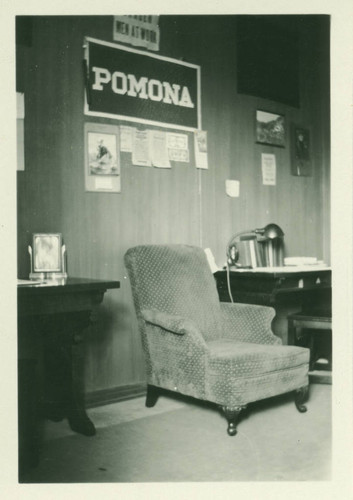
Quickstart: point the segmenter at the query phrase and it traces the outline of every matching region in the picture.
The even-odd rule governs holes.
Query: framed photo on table
[[[105,192],[111,192],[116,193],[121,191],[120,164],[119,127],[115,125],[92,123],[87,122],[84,127],[85,141],[84,140],[85,148],[85,185],[86,191]]]
[[[67,276],[66,272],[65,257],[66,248],[62,243],[62,235],[59,233],[35,233],[32,237],[32,248],[30,245],[28,248],[30,256],[30,279],[53,278],[66,278]]]
[[[291,171],[292,175],[299,176],[312,176],[311,151],[310,134],[310,130],[299,125],[292,124],[291,129]]]
[[[285,147],[286,142],[285,119],[284,115],[276,113],[260,110],[256,110],[256,142],[260,144],[271,145],[269,146]]]

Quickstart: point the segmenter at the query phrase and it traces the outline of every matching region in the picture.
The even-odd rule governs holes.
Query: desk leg
[[[83,336],[83,330],[90,324],[90,310],[78,313],[70,313],[63,315],[57,315],[55,322],[52,322],[44,343],[45,393],[44,415],[48,418],[57,422],[67,416],[71,430],[90,437],[96,433],[95,427],[87,415],[84,407],[82,342]]]
[[[296,343],[296,329],[294,325],[294,323],[292,319],[289,319],[288,322],[288,345],[295,345]]]
[[[38,390],[37,379],[38,361],[35,359],[18,359],[18,435],[19,481],[21,482],[27,471],[38,464],[39,460],[42,427],[40,417],[38,413]]]

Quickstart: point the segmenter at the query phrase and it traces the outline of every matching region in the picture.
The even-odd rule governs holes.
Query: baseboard
[[[310,383],[327,384],[332,385],[332,373],[331,371],[317,370],[312,370],[314,371],[309,371],[309,379]]]
[[[146,395],[146,384],[133,384],[131,385],[121,386],[108,389],[101,390],[85,393],[85,408],[91,408],[101,406],[118,402]]]

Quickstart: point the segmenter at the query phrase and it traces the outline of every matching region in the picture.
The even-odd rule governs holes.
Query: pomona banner
[[[84,43],[86,67],[86,91],[85,114],[93,116],[100,116],[155,125],[172,128],[190,130],[201,129],[200,66],[112,43],[102,41],[90,38],[86,38]]]

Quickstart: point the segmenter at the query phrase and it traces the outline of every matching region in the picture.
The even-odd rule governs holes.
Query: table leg
[[[83,331],[89,324],[91,316],[89,312],[72,313],[57,316],[56,320],[45,339],[44,357],[45,375],[45,386],[44,409],[45,416],[52,420],[57,421],[67,417],[72,430],[90,437],[96,433],[94,425],[86,414],[84,403],[82,342],[83,338]]]
[[[25,476],[26,471],[38,463],[42,438],[43,422],[45,418],[58,422],[67,417],[71,429],[86,436],[93,436],[96,432],[94,425],[86,414],[84,403],[84,386],[82,344],[84,330],[90,323],[90,310],[85,311],[46,315],[32,315],[19,319],[18,334],[19,357],[18,364],[18,417],[19,439],[19,477],[20,483]]]

